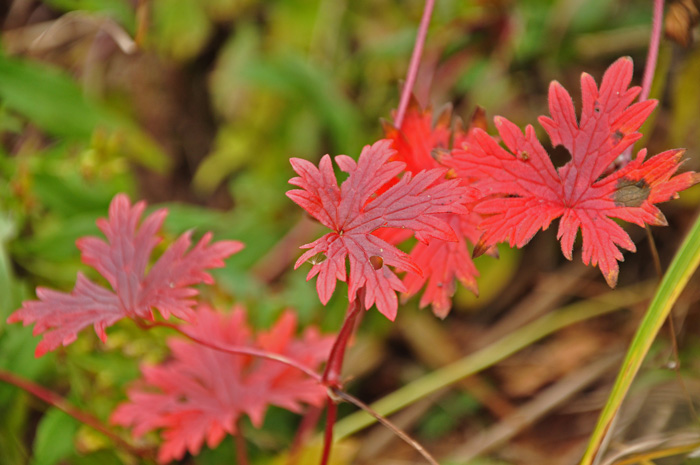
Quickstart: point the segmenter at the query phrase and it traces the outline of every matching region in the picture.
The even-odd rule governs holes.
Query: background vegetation
[[[244,302],[255,325],[265,327],[288,306],[298,310],[302,322],[320,324],[326,331],[337,331],[348,301],[340,291],[324,309],[302,270],[291,271],[300,245],[318,236],[318,228],[283,195],[293,174],[287,159],[292,155],[317,161],[323,153],[357,155],[361,147],[382,137],[380,118],[388,118],[397,101],[423,6],[423,1],[348,0],[16,0],[3,3],[0,63],[0,368],[41,384],[105,421],[142,363],[163,360],[166,332],[142,332],[127,320],[112,328],[107,346],[87,331],[69,348],[35,359],[31,329],[4,323],[7,316],[40,285],[69,290],[81,265],[75,239],[98,232],[94,219],[105,216],[110,199],[119,191],[171,210],[165,226],[172,237],[188,229],[243,241],[247,247],[216,272],[219,286],[204,292],[220,309]],[[441,322],[412,300],[402,307],[393,326],[374,310],[368,313],[346,365],[350,391],[370,403],[456,360],[480,373],[404,407],[395,419],[446,463],[450,463],[509,464],[566,464],[578,461],[626,347],[658,280],[643,231],[630,227],[640,252],[625,255],[617,291],[610,291],[597,270],[564,259],[550,229],[522,250],[500,249],[500,259],[478,258],[480,298],[460,288],[450,317]],[[631,55],[640,81],[650,32],[651,1],[439,0],[436,6],[416,89],[418,101],[439,107],[451,101],[455,112],[467,121],[477,104],[523,125],[546,113],[548,81],[558,79],[577,99],[579,74],[584,70],[597,78],[618,56]],[[697,417],[691,406],[700,403],[699,285],[695,277],[672,312],[681,365],[677,364],[667,332],[657,341],[619,419],[610,445],[612,454],[642,443],[644,452],[700,442]],[[0,464],[82,464],[139,463],[105,437],[11,385],[0,383]],[[664,41],[652,96],[661,100],[642,142],[653,154],[675,146],[688,148],[686,169],[700,170],[700,47]],[[353,435],[363,421],[351,416],[337,426],[343,442],[336,450],[335,463],[418,463],[417,455],[379,426]],[[283,463],[299,418],[281,410],[272,410],[262,431],[247,425],[245,434],[255,463]],[[663,208],[670,227],[652,229],[665,268],[691,223],[700,200],[697,186]],[[184,462],[205,465],[234,462],[232,442]],[[540,318],[565,305],[581,322],[561,328]],[[481,348],[491,349],[486,359],[468,358]],[[140,445],[152,448],[157,438],[146,437]],[[565,155],[553,149],[554,160],[565,161]]]

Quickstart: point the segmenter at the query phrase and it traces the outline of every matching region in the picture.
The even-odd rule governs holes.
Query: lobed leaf
[[[553,81],[549,90],[550,117],[542,116],[539,120],[555,146],[561,145],[569,151],[572,160],[556,170],[530,125],[523,132],[505,118],[497,117],[495,123],[505,149],[481,129],[476,130],[473,139],[447,156],[444,162],[464,178],[477,178],[475,185],[485,196],[474,210],[486,217],[481,224],[483,233],[475,249],[476,254],[497,243],[507,241],[512,246],[523,247],[540,229],[545,230],[553,220],[560,217],[558,233],[563,254],[570,260],[577,233],[581,230],[583,242],[582,260],[586,264],[598,265],[610,287],[616,286],[619,270],[618,262],[624,260],[621,249],[632,251],[636,249],[628,234],[610,218],[619,218],[642,226],[667,224],[655,204],[672,199],[681,191],[700,181],[696,173],[675,174],[681,163],[682,150],[668,151],[645,160],[646,150],[640,151],[637,157],[625,166],[611,172],[612,163],[641,136],[638,130],[656,106],[656,101],[633,102],[641,89],[630,86],[633,68],[631,58],[620,58],[608,68],[599,89],[591,76],[583,74],[581,78],[582,96],[582,111],[578,122],[571,97],[559,83]]]
[[[222,241],[210,244],[212,234],[206,234],[189,252],[191,241],[189,232],[182,235],[167,249],[148,271],[146,269],[154,248],[161,240],[157,235],[167,214],[166,209],[158,210],[139,223],[146,206],[142,201],[132,206],[125,194],[118,194],[109,206],[109,219],[100,219],[96,222],[108,241],[93,237],[83,237],[76,243],[82,254],[82,261],[97,270],[110,284],[111,290],[94,283],[79,272],[73,292],[67,293],[41,288],[36,289],[38,300],[27,301],[7,319],[8,323],[21,322],[27,325],[35,322],[34,335],[44,334],[35,352],[37,357],[62,345],[66,346],[76,340],[78,331],[92,325],[102,341],[106,340],[105,329],[124,317],[153,319],[153,309],[158,310],[165,319],[172,315],[187,320],[193,317],[194,296],[199,292],[191,286],[204,282],[211,284],[214,280],[205,270],[224,266],[223,260],[242,249],[243,245],[236,241]]]
[[[454,231],[440,215],[466,212],[464,205],[468,192],[457,180],[444,181],[444,169],[423,171],[414,176],[407,174],[396,182],[395,178],[404,169],[405,163],[389,160],[395,153],[388,140],[383,140],[364,148],[357,162],[346,156],[334,157],[341,171],[348,173],[348,177],[339,187],[328,155],[323,157],[318,168],[306,160],[290,159],[292,166],[299,176],[291,179],[290,183],[301,188],[287,192],[287,196],[333,231],[315,241],[302,246],[306,251],[295,264],[295,269],[308,260],[313,261],[307,280],[317,276],[317,290],[322,303],[327,303],[334,291],[337,281],[348,281],[348,300],[354,300],[360,288],[367,287],[364,304],[368,308],[376,304],[379,311],[391,320],[395,318],[398,304],[395,291],[405,291],[405,287],[389,267],[421,274],[421,270],[409,256],[373,233],[381,228],[395,228],[412,230],[421,242],[435,239],[456,240]],[[349,275],[346,271],[346,258],[349,264]]]
[[[129,401],[118,406],[111,416],[111,422],[131,428],[135,438],[154,430],[162,430],[163,443],[159,449],[158,460],[162,463],[182,459],[187,450],[196,456],[205,442],[211,448],[216,447],[227,434],[235,434],[239,418],[246,414],[255,426],[261,426],[268,406],[275,405],[299,413],[303,404],[320,405],[325,398],[325,391],[321,385],[296,369],[278,362],[265,359],[257,360],[247,355],[232,354],[173,338],[168,341],[174,357],[160,365],[142,367],[143,379],[128,391]],[[245,309],[238,307],[228,316],[203,305],[196,312],[197,318],[184,331],[193,337],[223,348],[232,347],[256,348],[285,356],[315,370],[327,356],[333,342],[333,337],[321,335],[315,328],[307,328],[299,339],[295,337],[297,321],[293,311],[286,311],[270,330],[254,337],[247,323]]]
[[[435,315],[445,318],[451,309],[451,298],[456,290],[456,282],[459,281],[477,295],[478,291],[476,280],[478,272],[472,261],[467,242],[475,244],[481,235],[477,227],[482,218],[473,212],[466,210],[460,213],[442,213],[441,218],[455,233],[452,237],[436,238],[416,243],[409,255],[423,272],[422,275],[408,270],[402,281],[406,289],[405,294],[408,298],[426,287],[419,304],[422,308],[430,304]],[[464,131],[459,124],[453,132],[451,126],[452,122],[451,109],[448,107],[440,113],[434,125],[431,109],[423,110],[414,99],[410,104],[400,128],[395,127],[389,123],[384,123],[385,136],[393,142],[393,146],[397,152],[392,158],[406,163],[406,171],[414,174],[426,169],[443,168],[439,161],[441,154],[448,151],[452,141],[457,146],[469,141],[472,136],[472,131]],[[375,234],[391,243],[399,243],[408,237],[399,230],[381,230]],[[469,194],[474,200],[477,196],[477,192],[470,188]],[[467,188],[471,184],[469,180],[462,180],[461,185]]]

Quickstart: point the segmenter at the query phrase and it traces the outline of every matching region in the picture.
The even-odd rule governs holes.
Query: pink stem
[[[652,30],[650,36],[650,40],[645,69],[642,81],[642,88],[639,99],[640,102],[648,99],[650,93],[658,57],[659,46],[661,37],[663,14],[664,4],[664,0],[654,0],[654,5],[652,21]],[[618,158],[618,162],[620,166],[626,165],[632,159],[633,146],[629,146]]]
[[[13,385],[29,393],[45,402],[69,415],[84,424],[89,426],[99,432],[108,437],[116,444],[133,455],[145,459],[153,459],[154,454],[150,451],[136,448],[123,440],[120,436],[103,425],[99,419],[77,408],[71,404],[64,398],[58,394],[26,379],[20,377],[12,373],[0,369],[0,380]]]
[[[642,101],[647,100],[649,96],[658,58],[658,54],[661,35],[663,18],[664,0],[654,0],[654,6],[652,24],[652,29],[647,59],[642,84],[642,89],[639,100]]]
[[[281,363],[297,369],[309,376],[321,384],[325,384],[321,375],[307,367],[294,360],[279,354],[244,346],[220,346],[199,338],[188,333],[177,325],[166,322],[154,322],[150,323],[138,322],[143,327],[149,329],[153,327],[164,327],[172,329],[178,332],[193,341],[206,347],[223,352],[236,355],[245,355],[263,358]]]
[[[410,61],[405,83],[403,87],[399,105],[394,122],[395,127],[400,128],[404,118],[415,82],[426,37],[434,5],[434,0],[426,0],[424,9],[417,35],[414,47]]]

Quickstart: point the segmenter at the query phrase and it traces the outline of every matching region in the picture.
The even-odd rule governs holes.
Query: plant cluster
[[[141,328],[165,327],[180,334],[167,340],[171,356],[158,365],[143,364],[142,378],[127,389],[128,399],[111,414],[111,423],[130,429],[136,438],[157,430],[162,439],[157,458],[161,464],[199,453],[204,443],[215,448],[227,434],[239,435],[243,415],[259,428],[270,405],[301,413],[307,405],[313,414],[326,405],[326,429],[321,464],[329,463],[338,402],[347,401],[370,411],[367,406],[345,392],[341,375],[345,353],[363,313],[373,307],[390,320],[396,320],[400,301],[420,293],[420,307],[430,306],[437,317],[447,318],[458,282],[476,294],[479,274],[471,256],[497,253],[496,244],[522,247],[557,218],[562,253],[570,261],[580,229],[583,264],[597,266],[612,289],[616,286],[624,250],[635,252],[635,244],[617,219],[640,226],[667,224],[657,204],[676,198],[679,193],[700,181],[695,172],[678,173],[685,150],[673,149],[648,157],[645,148],[630,156],[633,146],[642,136],[640,129],[657,105],[656,100],[638,99],[643,88],[632,86],[633,60],[625,57],[613,62],[599,82],[585,72],[581,78],[581,112],[577,114],[571,95],[556,81],[549,86],[549,115],[538,118],[552,145],[565,148],[571,159],[557,169],[531,124],[523,130],[502,116],[494,119],[498,135],[489,135],[483,112],[478,110],[467,128],[447,110],[436,116],[411,98],[412,68],[393,122],[384,122],[384,138],[364,147],[357,160],[345,155],[323,156],[318,164],[291,157],[293,189],[285,195],[330,231],[302,248],[294,269],[310,266],[306,281],[315,279],[318,298],[327,305],[340,281],[347,284],[348,309],[338,334],[328,335],[311,326],[298,335],[295,311],[287,310],[269,330],[254,333],[245,308],[238,306],[228,313],[200,299],[197,284],[215,284],[208,270],[222,267],[226,259],[244,249],[242,242],[231,240],[213,241],[209,232],[193,245],[190,231],[163,247],[161,229],[168,211],[160,209],[142,218],[147,206],[120,193],[111,202],[108,218],[96,222],[106,239],[84,236],[77,243],[82,262],[97,271],[108,287],[79,273],[73,290],[69,293],[38,287],[35,300],[27,300],[6,321],[34,326],[34,334],[43,336],[36,349],[37,357],[75,342],[80,332],[90,326],[104,343],[107,338],[106,329],[124,318],[133,319]],[[435,464],[433,457],[402,432],[395,431]],[[334,164],[345,175],[339,183]],[[247,462],[242,446],[238,460]],[[398,247],[409,240],[406,252]],[[373,412],[386,425],[387,420]]]

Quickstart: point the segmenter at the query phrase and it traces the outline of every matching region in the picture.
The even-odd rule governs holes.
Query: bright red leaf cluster
[[[481,218],[471,210],[458,213],[442,213],[440,218],[451,225],[457,236],[457,240],[432,239],[429,243],[419,242],[413,246],[410,255],[423,274],[407,271],[403,279],[406,290],[406,296],[413,296],[425,286],[425,290],[420,299],[420,307],[430,304],[435,315],[442,318],[446,317],[451,308],[451,299],[456,289],[457,280],[477,295],[478,291],[476,279],[478,272],[472,260],[467,241],[474,245],[481,234],[478,228]],[[448,107],[438,116],[434,125],[432,110],[422,110],[414,99],[408,108],[400,128],[396,127],[389,123],[384,123],[385,137],[393,142],[393,147],[397,152],[391,159],[406,163],[406,171],[417,175],[422,170],[440,168],[439,158],[450,150],[451,145],[460,146],[470,139],[471,131],[464,131],[458,123],[453,132],[451,111]],[[379,230],[377,235],[392,243],[400,242],[405,236],[400,234],[400,230]],[[461,185],[468,186],[469,182],[465,179],[461,179]],[[472,188],[471,193],[477,194]]]
[[[216,447],[226,435],[237,433],[237,423],[242,415],[247,415],[256,427],[261,426],[268,406],[274,405],[299,413],[303,404],[321,405],[325,397],[325,388],[296,369],[275,361],[227,353],[173,337],[168,341],[173,357],[159,366],[142,367],[143,378],[139,385],[128,390],[129,401],[116,409],[111,418],[113,423],[133,428],[133,434],[137,437],[153,430],[162,430],[163,443],[159,450],[158,461],[163,463],[182,458],[187,450],[194,455],[198,454],[204,442],[211,448]],[[254,337],[246,321],[246,313],[240,306],[227,316],[204,306],[197,309],[195,323],[182,329],[193,338],[206,341],[213,346],[224,348],[253,347],[289,358],[314,371],[327,358],[334,337],[323,336],[314,328],[307,328],[299,339],[295,337],[297,322],[294,311],[286,311],[271,329]]]
[[[474,185],[484,196],[474,210],[485,217],[480,226],[483,232],[476,253],[494,244],[507,241],[512,246],[523,247],[539,229],[546,229],[554,218],[561,217],[558,232],[563,254],[570,260],[578,229],[582,230],[584,263],[598,265],[609,285],[615,287],[618,275],[618,261],[624,260],[620,248],[635,251],[635,246],[628,235],[612,218],[617,218],[640,225],[666,225],[665,217],[654,204],[669,200],[699,180],[697,173],[688,172],[675,176],[684,150],[670,150],[645,160],[646,151],[642,150],[632,162],[610,173],[608,171],[617,157],[643,136],[637,131],[656,106],[656,101],[650,100],[632,104],[640,92],[640,87],[630,87],[633,69],[631,58],[618,59],[606,72],[599,90],[590,74],[582,74],[582,113],[578,121],[571,97],[559,83],[553,81],[549,90],[549,106],[551,117],[542,116],[538,119],[549,135],[553,145],[566,147],[572,159],[559,169],[555,169],[546,151],[537,139],[533,126],[527,126],[525,134],[506,118],[496,117],[495,123],[506,149],[484,131],[476,129],[472,140],[452,152],[445,162],[461,176],[478,179]]]
[[[357,165],[345,155],[335,158],[342,170],[351,174],[339,190],[328,155],[322,159],[319,168],[304,160],[292,159],[292,165],[299,176],[289,181],[303,189],[288,192],[288,196],[334,232],[302,247],[307,249],[295,266],[309,259],[314,264],[307,278],[318,275],[317,289],[322,302],[326,304],[338,280],[346,281],[345,256],[350,261],[349,296],[351,301],[360,287],[367,286],[366,306],[376,303],[379,310],[392,320],[396,313],[396,290],[412,295],[426,286],[420,305],[431,304],[436,315],[443,317],[448,313],[456,279],[476,292],[476,271],[470,259],[465,239],[476,243],[473,255],[478,255],[504,241],[519,248],[561,216],[558,234],[564,255],[570,260],[579,228],[583,238],[583,263],[598,265],[611,288],[616,285],[623,248],[635,252],[635,244],[613,217],[643,226],[667,224],[656,203],[667,201],[700,180],[695,172],[676,175],[684,150],[671,150],[645,160],[645,149],[627,165],[613,171],[615,160],[642,137],[638,130],[656,106],[655,100],[633,103],[641,89],[630,86],[633,68],[630,58],[619,59],[606,71],[599,89],[591,76],[582,75],[582,113],[578,120],[570,94],[557,82],[552,82],[549,93],[550,117],[539,117],[553,144],[568,149],[572,160],[557,170],[530,125],[524,133],[504,117],[494,118],[503,146],[481,128],[451,131],[449,113],[441,116],[433,127],[431,111],[421,111],[415,103],[409,109],[401,128],[385,125],[385,133],[396,153],[383,140],[364,150]],[[441,191],[441,210],[426,208],[431,195],[409,200],[404,194],[410,174],[416,175],[415,181],[432,178],[425,186]],[[402,228],[414,230],[421,244],[416,244],[409,257],[389,245],[407,237],[404,232],[386,231],[378,228]],[[458,179],[445,180],[439,167],[448,167]],[[407,272],[402,283],[385,265]],[[401,168],[397,161],[404,163],[407,174],[398,181]],[[402,219],[392,215],[395,208],[404,213]],[[462,189],[458,197],[449,198],[457,189]],[[410,224],[418,218],[423,218],[421,225]]]
[[[291,158],[291,164],[299,176],[291,179],[289,183],[302,188],[286,192],[290,198],[332,231],[317,240],[301,247],[308,249],[295,264],[296,268],[309,259],[313,262],[307,280],[317,275],[317,290],[322,303],[327,303],[335,289],[337,280],[348,282],[348,298],[353,302],[359,289],[365,287],[365,309],[376,303],[378,310],[391,320],[395,319],[398,304],[395,291],[406,292],[406,287],[388,266],[422,275],[422,271],[410,256],[372,233],[380,228],[402,228],[411,230],[419,240],[427,242],[430,238],[452,241],[457,240],[454,231],[441,215],[445,213],[466,213],[465,204],[469,191],[456,180],[444,180],[445,169],[425,170],[413,177],[409,172],[383,192],[377,192],[404,170],[405,163],[389,160],[395,153],[389,140],[382,140],[364,148],[357,162],[345,155],[335,156],[335,162],[349,175],[339,188],[329,155],[322,158],[318,167],[303,159]],[[346,272],[346,256],[349,262],[349,276]]]
[[[205,270],[223,266],[223,260],[242,249],[243,245],[236,241],[221,241],[210,244],[212,235],[208,232],[191,250],[191,233],[187,232],[171,244],[147,272],[147,268],[153,250],[160,241],[158,233],[167,214],[165,208],[154,212],[138,224],[147,205],[142,201],[132,206],[126,194],[118,194],[110,204],[109,219],[100,218],[96,223],[108,240],[92,237],[83,237],[76,242],[82,253],[82,261],[97,270],[111,285],[111,290],[96,284],[79,272],[73,292],[67,293],[39,287],[37,291],[38,301],[27,301],[8,318],[8,322],[35,323],[34,334],[44,334],[36,349],[37,357],[62,345],[67,345],[75,341],[78,332],[91,324],[102,341],[106,340],[105,329],[124,317],[152,319],[154,308],[166,319],[171,315],[189,321],[193,316],[194,297],[199,293],[193,286],[200,283],[213,283],[213,279]]]

